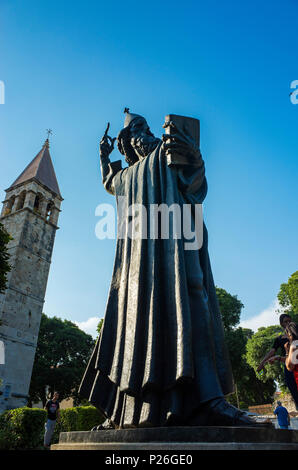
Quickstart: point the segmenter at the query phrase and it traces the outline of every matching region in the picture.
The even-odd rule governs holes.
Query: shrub
[[[60,420],[56,425],[52,441],[52,443],[58,442],[60,432],[81,431],[89,431],[93,427],[103,422],[105,418],[99,410],[92,406],[80,406],[61,410],[60,411]]]
[[[18,440],[17,436],[9,426],[5,426],[5,428],[1,423],[0,426],[0,450],[11,450],[17,448],[17,444]]]
[[[77,407],[78,416],[77,417],[77,431],[86,431],[90,430],[95,426],[102,423],[105,419],[105,418],[99,410],[92,406],[79,406],[81,407]]]
[[[37,449],[43,445],[43,439],[45,430],[44,426],[46,421],[47,412],[42,409],[25,407],[12,410],[6,411],[0,416],[0,450],[29,449]],[[60,419],[55,428],[54,434],[52,439],[52,443],[58,442],[60,432],[81,431],[88,431],[94,426],[103,422],[105,418],[94,406],[81,406],[60,410]]]
[[[6,411],[0,417],[0,449],[34,449],[42,445],[45,420],[46,418],[46,414],[45,410],[25,407]]]

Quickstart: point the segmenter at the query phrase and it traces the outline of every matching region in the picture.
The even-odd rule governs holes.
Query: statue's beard
[[[155,137],[154,135],[143,135],[141,136],[132,138],[131,143],[132,146],[139,159],[142,159],[146,157],[152,152],[154,151],[160,142],[160,139]]]

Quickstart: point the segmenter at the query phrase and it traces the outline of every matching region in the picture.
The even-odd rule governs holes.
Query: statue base
[[[51,450],[133,450],[137,451],[146,450],[218,450],[298,450],[298,431],[292,430],[286,430],[264,427],[213,427],[170,427],[91,431],[65,432],[60,433],[59,443],[51,446]]]

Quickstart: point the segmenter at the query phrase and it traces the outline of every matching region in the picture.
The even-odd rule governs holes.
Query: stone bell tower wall
[[[6,291],[0,295],[0,341],[4,342],[5,358],[5,363],[0,365],[0,378],[2,379],[0,401],[0,413],[5,410],[27,405],[28,395],[40,324],[52,254],[62,198],[33,178],[15,187],[9,188],[4,202],[0,220],[7,231],[13,238],[9,243],[8,248],[10,255],[9,262],[12,270],[8,273]]]

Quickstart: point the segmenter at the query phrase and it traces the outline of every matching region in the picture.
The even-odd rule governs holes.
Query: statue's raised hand
[[[106,130],[100,142],[99,150],[101,159],[102,158],[108,158],[110,154],[113,150],[114,149],[114,145],[116,138],[112,138],[108,135],[108,131],[110,126],[110,122],[109,124],[108,122]]]

